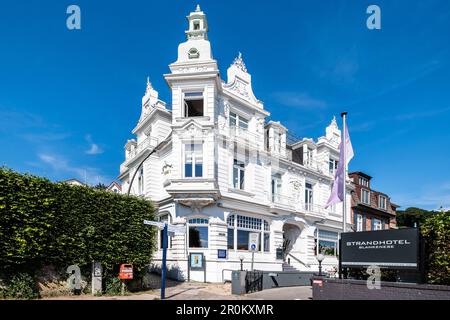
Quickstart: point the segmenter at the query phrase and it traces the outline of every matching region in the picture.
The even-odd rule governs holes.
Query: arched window
[[[189,248],[208,248],[208,227],[209,221],[205,218],[193,218],[188,220],[189,229],[188,227],[189,233],[188,237],[189,241]]]
[[[258,249],[258,251],[269,252],[270,250],[270,230],[269,223],[265,220],[258,218],[240,215],[235,215],[233,214],[227,217],[228,231],[228,249],[239,250],[248,250],[249,240],[249,234],[256,232],[260,234],[259,239],[260,239]]]

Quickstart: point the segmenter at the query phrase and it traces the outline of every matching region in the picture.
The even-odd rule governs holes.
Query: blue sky
[[[254,91],[271,113],[271,119],[282,121],[296,136],[317,138],[322,135],[331,118],[343,111],[349,111],[349,129],[355,153],[349,169],[364,171],[373,176],[373,187],[390,195],[401,207],[416,206],[427,208],[450,207],[450,126],[450,1],[365,1],[361,0],[297,1],[199,1],[208,19],[213,52],[225,79],[227,67],[240,50],[252,76]],[[170,103],[170,93],[162,75],[168,72],[168,64],[175,61],[178,43],[185,41],[186,15],[195,8],[196,1],[34,1],[17,0],[0,2],[0,137],[1,163],[19,171],[46,176],[53,180],[76,178],[83,180],[85,171],[89,183],[108,182],[117,177],[124,155],[123,146],[140,115],[140,103],[148,76],[163,100]],[[81,30],[69,31],[66,27],[66,7],[71,4],[79,5],[82,13]],[[381,7],[382,30],[366,29],[366,9],[372,3]]]

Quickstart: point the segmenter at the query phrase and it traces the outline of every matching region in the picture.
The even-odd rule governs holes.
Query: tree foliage
[[[53,265],[66,268],[73,264],[90,268],[91,262],[95,260],[101,261],[106,272],[111,273],[121,263],[133,263],[138,272],[148,263],[155,249],[156,231],[143,224],[143,219],[154,220],[154,208],[151,202],[139,198],[122,195],[83,186],[74,186],[62,183],[53,183],[46,179],[26,174],[20,174],[5,168],[0,168],[0,273],[36,270],[45,265]]]
[[[421,228],[421,233],[426,240],[427,248],[427,276],[430,283],[450,285],[450,211],[443,213],[436,213],[428,217],[422,225]]]
[[[411,228],[415,227],[419,228],[425,221],[429,217],[435,213],[434,211],[430,211],[414,207],[410,207],[403,211],[398,209],[396,217],[398,227],[407,227]]]

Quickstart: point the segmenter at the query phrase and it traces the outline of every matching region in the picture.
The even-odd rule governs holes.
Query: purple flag
[[[345,123],[345,139],[341,139],[341,142],[339,147],[340,155],[337,171],[336,170],[335,180],[333,184],[332,191],[325,208],[327,208],[332,205],[343,201],[345,192],[344,191],[344,186],[345,176],[344,178],[345,169],[344,162],[346,166],[350,161],[353,158],[354,154],[348,131],[347,125]],[[346,151],[345,162],[344,160],[343,143],[345,143],[345,147]]]

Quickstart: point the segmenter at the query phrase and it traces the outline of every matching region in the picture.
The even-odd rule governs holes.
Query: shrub
[[[120,279],[116,277],[114,277],[106,280],[106,288],[105,293],[108,295],[120,295],[121,293],[122,284]],[[127,289],[125,285],[125,292],[127,292]]]
[[[8,284],[4,293],[5,298],[24,299],[35,299],[39,297],[39,292],[37,288],[36,283],[32,276],[28,274],[24,273],[21,273],[14,275]]]
[[[421,228],[421,232],[426,242],[426,254],[427,276],[428,282],[435,284],[450,285],[450,212],[444,213],[437,213],[427,218]]]
[[[0,273],[14,274],[39,270],[45,265],[51,265],[64,271],[69,265],[77,264],[82,270],[90,271],[92,261],[101,261],[106,275],[116,274],[117,266],[122,263],[133,263],[135,271],[140,271],[149,263],[156,246],[156,229],[143,225],[143,220],[154,220],[154,208],[151,202],[134,196],[128,196],[82,186],[74,186],[63,183],[53,183],[46,179],[26,174],[20,174],[6,168],[0,168]]]

